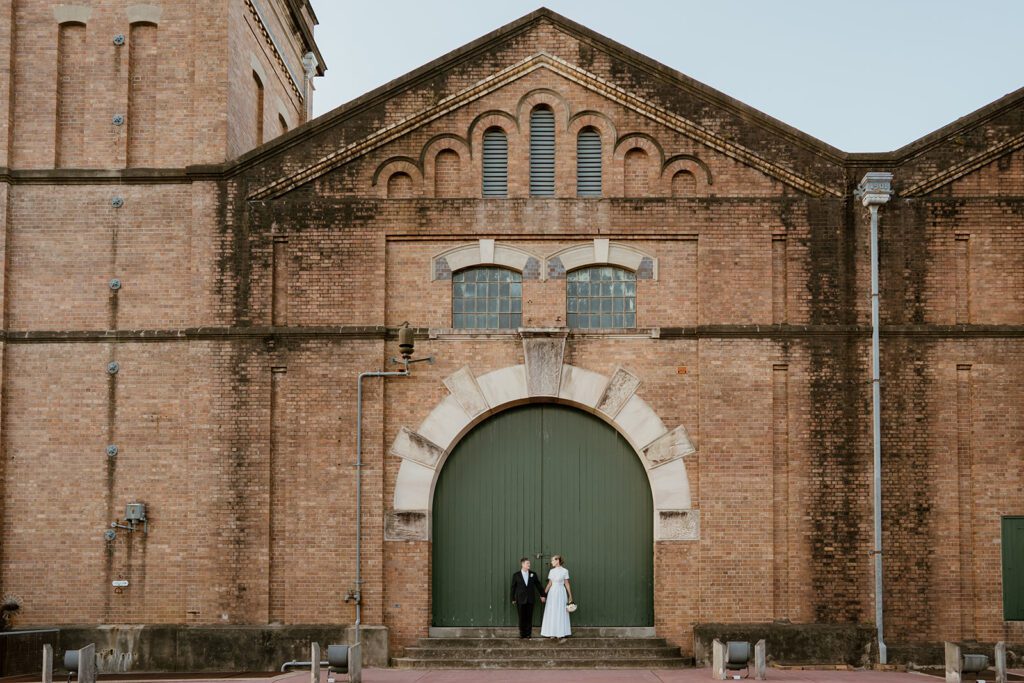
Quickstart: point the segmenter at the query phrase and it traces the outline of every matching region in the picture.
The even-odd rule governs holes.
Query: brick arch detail
[[[665,155],[664,150],[660,143],[653,137],[645,133],[633,132],[620,137],[615,144],[614,151],[614,156],[616,160],[623,160],[627,152],[635,148],[640,148],[647,152],[650,157],[657,160],[657,167],[660,171],[665,162]]]
[[[389,451],[401,459],[391,510],[385,518],[385,540],[430,540],[430,520],[436,483],[444,462],[460,441],[474,427],[492,415],[512,407],[532,403],[553,402],[573,406],[595,415],[615,428],[633,448],[643,464],[651,487],[654,509],[654,537],[656,541],[691,541],[699,539],[699,511],[692,509],[685,459],[697,452],[683,425],[669,430],[653,409],[637,393],[642,381],[637,376],[620,366],[611,377],[563,363],[565,338],[524,335],[525,364],[505,367],[477,377],[467,365],[443,380],[450,394],[440,401],[416,429],[401,428]]]
[[[585,110],[574,115],[570,118],[567,134],[567,148],[569,149],[571,173],[576,174],[578,168],[577,149],[578,134],[584,129],[589,127],[597,131],[601,139],[602,147],[601,151],[602,195],[608,197],[610,188],[621,186],[621,179],[616,175],[613,160],[613,154],[617,137],[616,127],[611,119],[605,114],[591,110]],[[574,176],[572,187],[576,189]]]
[[[450,151],[458,155],[459,159],[459,169],[458,174],[460,187],[467,188],[471,187],[469,174],[471,165],[471,152],[470,147],[466,140],[453,134],[442,134],[434,137],[425,144],[420,154],[419,165],[423,173],[423,181],[424,195],[435,196],[435,177],[437,157],[443,152]]]
[[[392,157],[381,163],[376,169],[372,178],[371,185],[377,188],[378,194],[383,198],[387,197],[388,181],[395,173],[406,173],[412,178],[413,188],[413,196],[417,196],[421,193],[423,177],[421,170],[416,160],[410,157]]]
[[[676,155],[668,159],[663,166],[660,181],[660,195],[672,197],[672,185],[675,175],[682,171],[688,172],[693,176],[696,186],[695,191],[697,196],[706,196],[710,194],[713,178],[711,171],[707,164],[697,157],[689,155]]]
[[[498,110],[490,110],[477,116],[468,127],[466,138],[469,146],[471,163],[467,164],[471,179],[469,187],[473,187],[473,197],[479,197],[482,192],[483,135],[490,128],[500,128],[506,135],[509,155],[508,184],[509,197],[521,195],[521,180],[515,172],[515,165],[512,161],[514,151],[520,146],[521,134],[518,122],[511,114]]]
[[[528,127],[530,115],[534,108],[540,105],[547,105],[555,112],[557,125],[556,131],[565,130],[569,124],[571,113],[571,107],[564,97],[556,91],[548,88],[539,88],[530,91],[523,95],[517,104],[516,115],[520,128]]]

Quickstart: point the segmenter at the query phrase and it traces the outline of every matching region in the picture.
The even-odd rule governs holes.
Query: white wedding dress
[[[570,622],[570,616],[566,609],[568,601],[565,581],[569,579],[569,572],[564,567],[555,567],[550,570],[548,578],[551,583],[551,588],[547,594],[541,630],[541,637],[565,637],[571,635]]]

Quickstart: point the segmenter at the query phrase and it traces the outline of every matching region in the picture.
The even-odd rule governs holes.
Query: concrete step
[[[682,658],[678,647],[671,646],[661,637],[603,637],[595,635],[589,637],[573,636],[560,642],[545,638],[520,639],[516,637],[483,638],[477,637],[434,637],[420,639],[417,646],[408,648],[402,657],[392,660],[393,666],[404,669],[545,669],[553,668],[607,669],[661,669],[690,667],[690,661]]]
[[[392,659],[393,666],[399,669],[617,669],[636,669],[643,670],[688,668],[691,664],[682,658],[674,659],[643,658],[625,659],[552,659],[532,658],[427,660],[403,657]]]
[[[505,659],[526,658],[551,659],[621,659],[678,658],[680,654],[679,649],[668,646],[660,647],[619,647],[609,648],[573,648],[555,647],[533,648],[528,649],[495,647],[477,648],[438,648],[418,647],[408,648],[405,653],[406,658],[439,660],[460,659]]]
[[[518,627],[429,627],[429,634],[430,638],[518,638]],[[582,637],[644,638],[656,636],[655,629],[651,627],[601,627],[573,626],[573,636]],[[534,635],[539,635],[540,625],[534,627]]]
[[[509,638],[420,638],[416,647],[431,648],[537,648],[552,647],[552,642],[546,638],[535,636],[529,639]],[[667,647],[667,642],[662,638],[632,638],[586,637],[574,635],[565,640],[559,647],[567,648],[654,647]]]

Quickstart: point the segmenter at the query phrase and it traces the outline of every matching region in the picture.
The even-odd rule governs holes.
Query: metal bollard
[[[320,683],[321,673],[321,652],[319,644],[314,641],[311,645],[311,655],[310,659],[311,665],[310,683]]]
[[[766,670],[767,666],[766,655],[766,641],[762,639],[755,644],[755,676],[756,680],[766,680]]]
[[[712,641],[712,678],[715,680],[725,680],[725,664],[726,658],[725,645],[717,638]]]
[[[49,644],[44,644],[43,648],[42,671],[42,683],[53,683],[53,647]]]

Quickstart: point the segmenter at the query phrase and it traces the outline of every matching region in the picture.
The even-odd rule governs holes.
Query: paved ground
[[[712,680],[710,669],[690,669],[649,671],[645,670],[520,670],[496,671],[466,670],[426,671],[383,669],[369,669],[364,671],[364,683],[708,683]],[[768,683],[942,683],[943,679],[918,673],[859,671],[809,670],[780,670],[769,668]],[[118,683],[127,683],[131,681],[169,683],[309,683],[309,672],[297,672],[281,675],[265,674],[256,676],[241,674],[203,676],[199,674],[181,675],[145,675],[134,678],[126,673],[109,678],[101,676],[100,680],[114,680]],[[7,683],[38,681],[38,677],[18,677],[0,678],[0,682]],[[340,676],[337,683],[346,683],[347,677]],[[1015,674],[1024,675],[1024,670],[1011,670]],[[326,683],[326,673],[321,680]]]
[[[605,670],[601,671],[579,670],[470,670],[426,671],[383,669],[365,669],[363,679],[365,683],[614,683],[707,683],[711,681],[710,669],[692,669],[648,671],[644,670]],[[805,670],[788,670],[768,669],[768,683],[941,683],[942,679],[915,673],[859,671]],[[202,681],[240,683],[309,683],[309,672],[298,672],[283,675],[247,678],[243,675],[226,678],[188,676],[176,679],[171,676],[158,678],[161,683],[180,681],[195,683]],[[337,683],[344,683],[348,678],[339,675]],[[118,677],[118,683],[124,683],[129,679]]]

